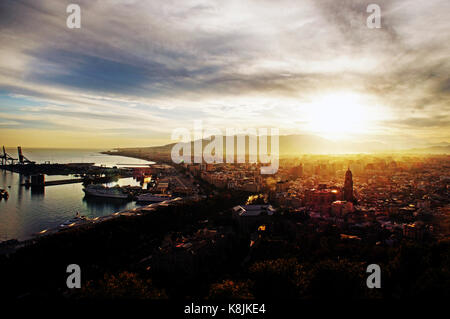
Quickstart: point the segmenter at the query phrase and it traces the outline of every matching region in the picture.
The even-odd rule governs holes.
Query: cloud
[[[22,129],[35,127],[52,129],[83,130],[94,128],[109,134],[115,129],[119,132],[140,125],[144,131],[170,134],[170,130],[195,119],[202,119],[214,125],[280,126],[288,131],[302,128],[304,111],[309,102],[325,92],[352,91],[369,97],[388,110],[390,118],[380,122],[380,129],[390,130],[400,125],[418,133],[432,129],[443,129],[446,122],[435,119],[447,117],[449,109],[449,51],[446,36],[450,31],[450,3],[445,0],[416,1],[382,0],[377,2],[382,11],[382,29],[369,29],[366,25],[368,1],[359,0],[257,1],[215,1],[199,0],[173,1],[77,1],[82,11],[82,29],[72,31],[66,27],[66,7],[71,1],[4,0],[0,2],[0,91],[9,94],[10,100],[0,100],[1,116]],[[39,105],[33,105],[18,98],[13,102],[13,94],[21,94]]]
[[[443,117],[439,116],[426,117],[428,118],[422,117],[423,118],[417,117],[411,117],[394,121],[388,122],[388,125],[395,125],[401,127],[406,127],[429,128],[446,128],[450,127],[450,117],[448,116]]]

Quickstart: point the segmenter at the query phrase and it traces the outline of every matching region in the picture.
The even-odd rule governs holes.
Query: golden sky
[[[66,7],[72,1],[18,1],[2,0],[0,7],[0,133],[6,146],[45,147],[98,147],[103,148],[158,145],[171,142],[171,130],[180,127],[192,128],[194,120],[203,120],[203,127],[228,128],[268,127],[279,128],[281,134],[298,134],[317,135],[331,140],[385,143],[387,149],[417,147],[450,143],[449,108],[450,2],[446,0],[376,0],[381,9],[381,29],[369,29],[366,24],[368,2],[359,0],[247,1],[131,1],[77,1],[81,8],[81,29],[68,29]]]

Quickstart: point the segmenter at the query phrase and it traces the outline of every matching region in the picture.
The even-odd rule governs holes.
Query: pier
[[[41,184],[36,184],[36,185],[31,182],[27,182],[20,185],[22,186],[48,186],[59,185],[77,183],[81,183],[85,181],[85,179],[83,178],[78,178],[74,179],[69,179],[50,181],[45,181]]]

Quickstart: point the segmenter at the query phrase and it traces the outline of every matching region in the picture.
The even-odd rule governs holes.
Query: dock
[[[66,184],[81,183],[91,184],[92,183],[107,183],[118,180],[120,178],[129,177],[133,177],[133,167],[125,168],[98,166],[93,163],[50,163],[48,160],[43,163],[37,163],[25,157],[20,146],[18,146],[18,158],[13,158],[13,156],[7,153],[5,147],[2,148],[3,154],[0,153],[1,162],[0,163],[0,169],[13,172],[27,176],[27,179],[21,186],[41,187]],[[46,175],[73,175],[80,178],[69,178],[60,180],[46,181],[45,178]]]
[[[74,179],[69,179],[50,181],[45,181],[42,186],[47,186],[60,185],[77,183],[81,183],[85,181],[85,179],[81,178],[78,178]],[[24,183],[20,185],[22,186],[33,186],[33,184],[28,182],[29,183]]]

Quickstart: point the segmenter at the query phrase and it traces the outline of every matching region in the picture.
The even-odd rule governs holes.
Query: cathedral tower
[[[344,200],[351,202],[353,202],[353,186],[352,173],[349,168],[345,174],[344,191]]]

